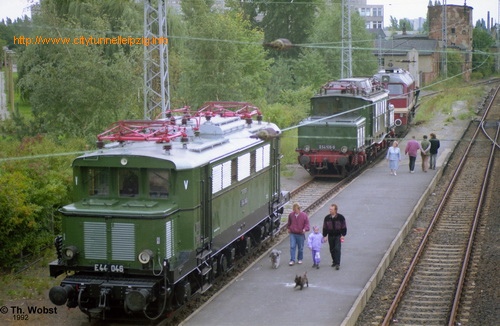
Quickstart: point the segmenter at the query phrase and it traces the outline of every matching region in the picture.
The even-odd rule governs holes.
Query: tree
[[[315,21],[317,6],[317,0],[305,0],[298,2],[291,0],[286,1],[276,2],[267,1],[259,2],[258,7],[258,11],[263,14],[263,18],[259,26],[264,30],[264,41],[269,42],[281,38],[289,39],[293,44],[302,44],[306,42],[312,27]],[[300,48],[295,47],[284,53],[275,53],[275,56],[282,56],[286,57],[297,58],[300,52]]]
[[[311,82],[315,80],[314,86],[326,82],[325,75],[330,79],[340,78],[342,41],[340,32],[342,21],[341,12],[337,10],[335,5],[326,5],[319,13],[311,32],[308,49],[304,52],[304,56],[299,59],[299,62],[308,62],[308,65],[302,64],[302,66],[317,67],[306,72],[309,77],[303,76],[297,77],[298,79]],[[353,49],[352,53],[353,73],[354,76],[367,75],[372,75],[377,68],[377,64],[376,59],[373,55],[373,36],[366,31],[365,25],[363,20],[357,13],[353,13],[351,19],[351,34]],[[300,68],[294,70],[300,72]]]
[[[180,77],[178,95],[184,99],[189,99],[188,105],[201,105],[204,101],[221,100],[255,101],[264,97],[265,89],[270,76],[269,71],[270,60],[265,58],[266,54],[261,42],[263,36],[261,32],[251,28],[250,23],[244,19],[241,13],[230,12],[225,14],[217,13],[206,13],[188,21],[188,32],[190,39],[187,40],[181,61],[182,73]]]
[[[473,47],[474,51],[472,57],[472,68],[474,72],[482,77],[489,76],[493,74],[495,69],[494,60],[494,55],[490,52],[495,42],[493,38],[488,32],[488,31],[481,26],[478,26],[473,29]]]
[[[61,40],[65,37],[69,44],[34,44],[27,47],[19,55],[18,63],[19,73],[19,86],[31,103],[34,117],[33,124],[37,125],[38,132],[47,132],[57,135],[67,135],[86,137],[99,133],[113,121],[141,116],[141,103],[137,96],[142,84],[142,45],[124,45],[111,48],[103,44],[79,45],[82,38],[87,39],[91,37],[95,40],[107,37],[114,33],[112,25],[132,31],[135,27],[138,32],[140,24],[129,22],[120,25],[118,18],[109,20],[105,12],[110,9],[107,2],[82,1],[77,3],[62,1],[49,0],[41,3],[41,13],[34,17],[34,30],[30,36],[34,37],[42,35],[45,39]],[[121,10],[130,16],[136,6],[131,4],[130,10]]]
[[[399,25],[398,21],[396,17],[390,16],[390,26],[391,30],[399,30]]]
[[[400,30],[409,31],[413,31],[413,25],[410,21],[409,19],[405,18],[399,20],[399,28]]]

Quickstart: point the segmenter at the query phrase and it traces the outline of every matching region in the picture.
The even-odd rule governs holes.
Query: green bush
[[[43,136],[25,138],[21,141],[1,141],[2,151],[0,158],[0,222],[2,226],[0,230],[0,242],[2,246],[0,253],[0,269],[12,269],[24,257],[38,254],[40,249],[52,244],[54,233],[60,229],[59,220],[57,216],[57,209],[70,201],[69,195],[72,177],[71,162],[75,154],[75,149],[85,147],[80,141],[68,141],[64,147]]]

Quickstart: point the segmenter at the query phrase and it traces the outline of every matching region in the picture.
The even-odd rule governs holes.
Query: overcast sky
[[[392,16],[398,19],[406,18],[411,19],[422,17],[426,18],[427,6],[430,0],[367,0],[367,4],[377,4],[384,5],[385,17],[385,21],[384,25],[389,26],[390,18]],[[24,15],[30,16],[30,12],[29,7],[30,3],[38,3],[40,0],[0,0],[0,20],[7,18],[15,19]],[[487,19],[487,12],[490,11],[490,17],[493,18],[494,23],[498,23],[499,19],[499,13],[498,4],[499,0],[466,0],[467,5],[473,7],[473,26],[478,19]],[[463,5],[465,0],[440,0],[442,5],[446,1],[448,5]]]
[[[426,18],[429,0],[367,0],[367,4],[374,5],[384,5],[385,22],[384,26],[390,26],[390,17],[393,16],[399,20],[404,18],[413,19],[421,17]],[[473,7],[473,25],[475,26],[476,21],[480,19],[487,20],[487,12],[490,11],[490,18],[493,18],[494,24],[499,22],[498,0],[446,0],[446,5],[463,5],[465,1],[468,6]],[[444,4],[445,0],[440,0],[440,4]],[[433,5],[436,0],[432,0]]]

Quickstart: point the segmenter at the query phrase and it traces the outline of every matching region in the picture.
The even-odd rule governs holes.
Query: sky
[[[367,0],[367,4],[371,4],[384,5],[385,17],[385,21],[384,25],[388,27],[391,15],[398,19],[404,18],[413,19],[421,17],[426,18],[427,6],[430,0]],[[448,5],[463,5],[466,1],[468,6],[473,7],[473,25],[475,25],[476,21],[481,18],[486,21],[487,17],[487,12],[490,11],[490,16],[496,24],[499,22],[499,0],[443,0],[439,0],[442,4],[446,1]],[[13,20],[26,14],[30,17],[29,4],[35,2],[40,2],[37,0],[0,0],[0,21],[8,17]]]
[[[393,16],[399,20],[404,18],[413,19],[421,17],[426,18],[429,0],[367,0],[367,4],[372,5],[384,5],[384,26],[390,26],[390,17]],[[447,5],[463,5],[465,1],[468,7],[473,7],[473,18],[472,20],[474,27],[477,20],[482,19],[487,20],[487,12],[490,11],[490,18],[493,18],[494,24],[499,22],[499,13],[498,6],[499,0],[450,0],[446,0]],[[440,4],[444,4],[444,0],[440,0]],[[432,0],[433,5],[436,0]]]
[[[29,8],[30,3],[34,2],[38,3],[38,1],[28,0],[0,0],[0,21],[8,17],[14,20],[19,17],[23,17],[25,15],[31,16]]]

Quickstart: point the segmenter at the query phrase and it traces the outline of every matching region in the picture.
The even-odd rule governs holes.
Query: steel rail
[[[482,210],[482,206],[486,196],[486,190],[489,182],[488,182],[491,171],[493,165],[495,152],[500,132],[500,123],[498,124],[495,136],[488,161],[488,164],[485,173],[477,207],[474,217],[471,232],[468,239],[466,251],[461,270],[450,315],[449,319],[448,326],[452,326],[456,325],[456,319],[464,285],[466,280],[467,272],[472,251],[477,228],[479,222],[480,214]]]
[[[470,141],[460,162],[455,171],[442,199],[441,200],[422,239],[416,252],[409,265],[408,269],[394,298],[392,303],[385,316],[382,325],[387,326],[389,325],[410,282],[410,280],[429,240],[431,234],[447,201],[450,196],[453,187],[462,171],[464,165],[467,160],[470,151],[481,129],[481,125],[485,120],[493,103],[493,99],[497,96],[500,87],[497,87],[495,94],[486,109]]]

